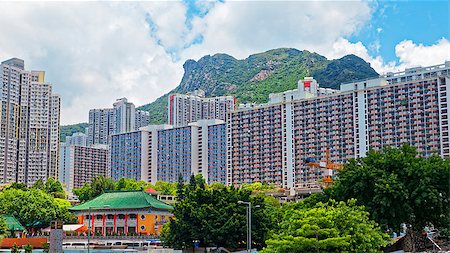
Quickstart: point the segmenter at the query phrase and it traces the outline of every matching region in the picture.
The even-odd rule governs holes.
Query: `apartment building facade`
[[[220,120],[199,120],[201,121],[191,123],[187,126],[174,128],[170,125],[150,126],[141,129],[142,133],[142,160],[141,179],[150,182],[154,184],[158,181],[177,182],[179,175],[182,175],[184,181],[188,181],[191,174],[200,174],[204,177],[206,182],[211,183],[216,182],[226,184],[226,126],[224,122]]]
[[[111,136],[111,176],[116,182],[121,178],[131,178],[137,180],[141,180],[141,147],[142,149],[141,131],[135,131],[126,133],[116,134]]]
[[[141,127],[149,124],[150,116],[148,112],[135,109],[135,105],[127,100],[126,98],[120,98],[113,104],[113,108],[97,109],[91,109],[89,112],[88,141],[88,145],[98,144],[109,145],[111,140],[111,135],[115,134],[124,133],[137,130]]]
[[[271,95],[270,103],[253,108],[246,108],[231,112],[228,124],[228,184],[236,185],[261,181],[272,182],[287,188],[295,187],[306,188],[311,187],[323,176],[321,172],[305,166],[305,159],[312,158],[323,161],[328,148],[332,162],[345,163],[349,158],[364,157],[369,149],[380,149],[387,146],[399,146],[405,143],[415,146],[420,154],[426,156],[437,154],[443,157],[449,157],[448,117],[450,93],[450,61],[445,64],[423,68],[408,69],[400,73],[390,73],[377,79],[365,80],[341,85],[341,90],[321,92],[319,86],[314,85],[314,80],[309,78],[299,81],[299,86],[297,90]]]
[[[0,125],[0,183],[21,182],[30,186],[39,179],[45,180],[49,177],[57,178],[58,166],[60,103],[60,97],[52,93],[52,84],[45,82],[45,71],[25,71],[24,60],[14,58],[3,62],[0,67],[0,79],[2,83]]]
[[[168,122],[175,127],[180,127],[187,126],[189,123],[198,121],[204,119],[215,119],[226,120],[227,114],[235,109],[235,98],[231,96],[223,96],[206,98],[203,91],[200,90],[193,93],[187,94],[172,94],[169,96],[168,107]]]
[[[86,183],[90,183],[97,176],[101,176],[110,177],[110,151],[106,145],[94,145],[87,147],[86,146],[66,145],[66,143],[61,143],[60,159],[61,161],[59,180],[61,183],[65,184],[69,193],[72,194],[73,189],[83,187]]]

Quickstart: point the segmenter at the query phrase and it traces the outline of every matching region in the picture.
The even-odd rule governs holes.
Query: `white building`
[[[87,146],[87,136],[85,133],[77,132],[75,133],[73,133],[72,136],[66,136],[66,142],[67,146],[73,145],[80,146]]]
[[[191,174],[201,174],[207,183],[211,183],[218,182],[224,184],[226,183],[226,126],[223,120],[199,120],[201,121],[191,123],[187,126],[174,128],[169,125],[148,126],[141,129],[142,133],[141,172],[141,179],[154,184],[158,181],[177,182],[180,174],[186,182],[188,181]]]
[[[168,107],[169,108],[168,115],[168,122],[175,127],[187,126],[189,123],[204,119],[215,119],[226,120],[227,113],[235,109],[235,99],[231,96],[225,96],[206,98],[204,96],[204,92],[200,90],[192,94],[172,94],[169,96]]]
[[[89,147],[85,147],[73,145],[67,145],[64,143],[60,143],[60,161],[61,165],[58,179],[61,183],[66,185],[66,187],[71,197],[73,189],[82,187],[84,184],[89,183],[97,176],[101,176],[110,177],[110,155],[108,147],[105,145],[94,145]]]
[[[0,80],[2,84],[1,99],[0,144],[0,183],[17,182],[23,182],[30,186],[39,179],[45,180],[49,177],[57,178],[58,166],[59,131],[60,109],[60,100],[59,96],[52,94],[52,84],[45,82],[45,71],[25,71],[24,66],[24,60],[14,58],[1,63],[0,71]]]
[[[149,113],[144,111],[136,110],[134,104],[130,102],[125,98],[120,98],[113,104],[113,108],[97,109],[91,109],[89,112],[88,141],[88,145],[97,144],[108,145],[110,142],[110,135],[133,131],[139,129],[139,127],[148,125],[150,118]]]

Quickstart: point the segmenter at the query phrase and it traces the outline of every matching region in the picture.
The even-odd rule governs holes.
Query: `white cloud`
[[[447,39],[443,38],[434,44],[429,46],[426,46],[422,44],[416,44],[410,40],[405,40],[396,45],[395,50],[397,56],[401,65],[406,67],[423,66],[428,66],[433,65],[440,64],[446,61],[450,60],[450,43]]]
[[[405,40],[397,44],[395,48],[396,55],[399,60],[398,65],[395,61],[389,62],[385,62],[381,56],[370,56],[367,49],[361,42],[351,43],[346,39],[340,38],[333,44],[332,51],[328,52],[325,56],[330,59],[334,59],[342,57],[348,54],[353,54],[358,56],[370,63],[375,70],[380,73],[394,72],[403,70],[407,68],[419,66],[428,66],[441,64],[450,59],[450,43],[447,39],[443,38],[436,42],[435,44],[428,46],[421,44],[416,44],[410,40]]]
[[[105,2],[63,3],[49,2],[51,3],[1,3],[0,28],[3,34],[0,43],[0,59],[6,59],[10,57],[19,57],[24,59],[28,69],[42,69],[46,71],[46,79],[54,84],[54,90],[62,96],[62,123],[66,124],[87,121],[88,109],[95,108],[110,107],[117,97],[127,97],[137,105],[148,103],[174,87],[180,82],[183,70],[181,62],[174,62],[161,46],[157,45],[149,35],[150,30],[145,18],[145,12],[165,13],[157,17],[158,22],[173,26],[175,35],[179,31],[167,16],[173,13],[179,16],[182,8],[179,3],[173,2],[166,3],[152,2],[143,4],[137,3],[109,3]],[[169,45],[177,40],[174,35],[166,32],[161,35]]]
[[[195,45],[182,52],[182,58],[194,58],[206,54],[227,53],[239,58],[244,58],[253,53],[280,47],[292,47],[300,49],[306,49],[320,53],[327,51],[338,37],[351,35],[370,19],[371,11],[369,4],[365,2],[348,1],[344,2],[281,1],[241,1],[234,2],[217,3],[204,19],[197,19],[193,21],[193,31],[203,34],[204,40],[202,44]]]

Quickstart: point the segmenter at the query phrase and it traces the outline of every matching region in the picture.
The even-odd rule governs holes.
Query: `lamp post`
[[[90,245],[91,223],[91,210],[94,209],[94,210],[103,209],[110,207],[109,205],[105,205],[101,208],[96,208],[88,207],[88,218],[89,216],[88,221],[88,243],[87,241],[88,245],[88,253],[90,253]]]
[[[251,252],[251,246],[252,242],[251,233],[251,225],[252,227],[251,220],[251,215],[252,215],[251,211],[252,207],[252,202],[238,201],[238,204],[242,204],[247,205],[246,209],[247,213],[247,251],[250,252]],[[259,205],[255,205],[257,206],[253,206],[256,208],[260,207]]]

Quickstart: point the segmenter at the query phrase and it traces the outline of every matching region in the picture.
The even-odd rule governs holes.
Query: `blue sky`
[[[441,38],[449,38],[450,28],[449,29],[450,17],[450,2],[446,1],[381,1],[374,5],[374,12],[371,19],[360,31],[349,37],[350,42],[362,41],[364,45],[370,45],[378,40],[380,44],[379,52],[373,49],[369,49],[371,55],[381,55],[387,61],[398,61],[395,52],[395,46],[403,40],[408,39],[428,46],[433,44]],[[380,32],[376,30],[382,28]]]
[[[344,1],[208,1],[181,0],[179,1],[87,2],[0,2],[0,29],[3,33],[0,42],[0,60],[16,57],[23,58],[28,69],[46,71],[46,79],[53,84],[53,90],[62,97],[61,123],[68,124],[87,121],[89,109],[111,107],[116,98],[126,97],[137,105],[146,104],[169,92],[179,84],[184,72],[183,63],[188,59],[197,60],[206,55],[226,53],[240,59],[275,48],[289,47],[318,53],[330,59],[336,59],[352,53],[366,60],[379,73],[402,70],[409,67],[441,64],[450,59],[449,24],[450,1],[368,1],[364,0]]]

